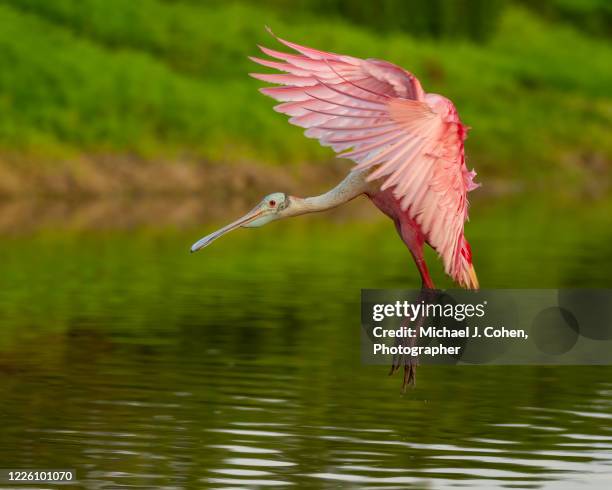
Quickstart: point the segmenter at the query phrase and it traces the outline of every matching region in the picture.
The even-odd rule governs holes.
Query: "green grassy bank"
[[[390,60],[416,73],[428,91],[446,94],[455,102],[465,122],[473,128],[468,141],[469,161],[486,177],[499,176],[514,180],[549,180],[568,185],[610,177],[612,154],[612,67],[612,47],[606,38],[592,36],[563,24],[552,24],[512,3],[502,11],[487,41],[425,38],[367,28],[318,11],[291,16],[273,8],[240,3],[146,0],[131,2],[119,0],[0,0],[0,157],[5,167],[21,160],[28,171],[44,162],[47,173],[57,161],[76,160],[84,155],[131,155],[137,159],[187,160],[203,163],[244,161],[270,165],[324,161],[334,156],[271,110],[272,101],[257,93],[259,83],[246,75],[255,68],[246,56],[256,53],[256,43],[275,45],[263,28],[267,24],[284,37],[323,49]]]

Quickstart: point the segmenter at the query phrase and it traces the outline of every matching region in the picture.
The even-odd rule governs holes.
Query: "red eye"
[[[273,207],[276,205],[276,201],[274,200],[270,200],[269,203],[270,206]]]

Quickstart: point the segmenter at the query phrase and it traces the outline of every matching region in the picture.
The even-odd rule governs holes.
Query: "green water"
[[[20,226],[5,226],[0,244],[2,271],[0,278],[0,467],[76,468],[79,482],[74,488],[266,488],[271,486],[301,488],[610,488],[612,477],[612,367],[420,367],[416,388],[402,397],[400,376],[388,377],[386,367],[360,365],[359,340],[359,289],[417,287],[417,275],[390,222],[355,207],[352,213],[300,218],[254,230],[240,230],[194,256],[186,252],[193,241],[225,221],[221,218],[207,224],[200,213],[177,223],[118,219],[101,222],[62,215],[45,221],[36,213]],[[612,287],[612,231],[609,205],[543,204],[534,198],[474,204],[469,231],[481,284],[487,287]],[[449,285],[431,254],[433,277],[442,286]]]

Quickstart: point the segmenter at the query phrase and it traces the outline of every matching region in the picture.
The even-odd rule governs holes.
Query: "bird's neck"
[[[367,191],[370,185],[366,180],[367,172],[359,171],[353,171],[347,175],[347,177],[332,189],[325,193],[317,196],[303,198],[291,197],[294,201],[291,215],[297,215],[328,210],[347,202]]]

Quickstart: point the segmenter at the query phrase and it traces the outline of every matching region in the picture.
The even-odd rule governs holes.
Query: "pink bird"
[[[476,172],[467,170],[464,153],[464,143],[468,128],[462,123],[452,102],[441,95],[424,92],[418,79],[411,73],[391,63],[375,59],[363,59],[316,50],[277,38],[283,44],[295,52],[287,53],[260,47],[263,52],[275,60],[252,57],[253,62],[282,72],[271,74],[251,74],[254,78],[280,86],[262,88],[261,92],[281,102],[274,110],[289,116],[292,124],[306,128],[305,134],[338,153],[338,157],[351,159],[357,164],[344,180],[325,194],[304,198],[278,193],[269,194],[245,216],[196,242],[191,249],[194,253],[224,234],[239,227],[257,227],[278,219],[331,209],[362,195],[367,196],[379,210],[392,219],[401,238],[410,251],[420,274],[423,288],[435,289],[423,255],[424,243],[430,245],[441,257],[446,273],[462,287],[477,289],[479,285],[472,261],[471,248],[464,234],[464,225],[468,215],[467,193],[478,186],[473,180]]]

